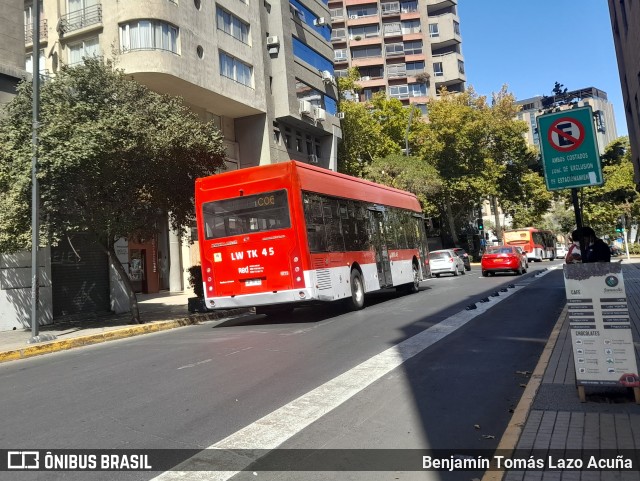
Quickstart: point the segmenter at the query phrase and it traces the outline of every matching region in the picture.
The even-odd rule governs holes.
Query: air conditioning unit
[[[369,76],[364,76],[359,79],[362,81],[367,81],[371,80],[371,77]]]
[[[343,112],[338,112],[336,115],[337,118],[340,119],[344,119],[345,117],[345,113]]]
[[[350,19],[357,19],[358,17],[358,15],[350,15]]]
[[[319,26],[325,26],[329,24],[328,19],[325,17],[318,17],[318,18],[314,20],[314,25]]]
[[[318,159],[317,155],[313,154],[312,154],[308,156],[308,161],[311,163],[317,164],[318,163]]]
[[[331,82],[331,81],[333,78],[333,76],[331,72],[327,70],[323,70],[321,73],[322,79],[325,82]]]
[[[302,114],[310,115],[311,113],[311,109],[312,107],[310,102],[306,100],[300,100],[299,103],[299,112]]]
[[[314,116],[317,121],[322,121],[326,120],[326,111],[323,109],[318,107],[318,108],[315,109]]]
[[[266,44],[267,42],[267,47],[272,47],[279,46],[280,44],[279,37],[277,36],[268,36],[267,39]]]

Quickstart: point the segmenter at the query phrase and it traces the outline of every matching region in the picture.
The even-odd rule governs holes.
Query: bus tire
[[[409,293],[415,293],[419,292],[420,274],[418,265],[414,262],[412,265],[413,282],[399,286],[395,289],[399,292]]]
[[[364,306],[364,285],[361,273],[356,269],[352,269],[350,278],[351,292],[351,298],[349,302],[350,308],[353,310],[361,310]]]

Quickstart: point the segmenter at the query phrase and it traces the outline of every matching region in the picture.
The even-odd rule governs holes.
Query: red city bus
[[[504,233],[504,243],[508,245],[518,246],[522,248],[526,254],[529,261],[539,262],[545,259],[554,260],[556,253],[556,236],[553,232],[539,229],[532,227],[525,227],[525,228],[506,230]]]
[[[195,199],[198,234],[206,306],[210,309],[254,306],[263,313],[287,311],[304,302],[346,299],[355,310],[364,307],[364,293],[396,286],[409,292],[418,292],[419,281],[430,277],[427,242],[422,211],[418,200],[413,194],[295,161],[290,161],[223,173],[196,180]]]

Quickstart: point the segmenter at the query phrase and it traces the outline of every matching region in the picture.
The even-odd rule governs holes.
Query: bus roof
[[[196,190],[206,191],[224,187],[234,186],[270,179],[296,176],[302,190],[344,198],[403,208],[418,212],[422,211],[417,197],[411,193],[319,167],[291,160],[292,161],[253,167],[222,173],[203,178],[196,179]]]

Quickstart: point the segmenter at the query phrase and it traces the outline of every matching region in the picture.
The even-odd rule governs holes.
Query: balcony
[[[441,10],[447,8],[452,8],[458,4],[458,0],[426,0],[427,7],[427,11],[429,12]]]
[[[461,43],[461,38],[459,28],[459,17],[450,13],[449,13],[434,17],[430,17],[430,22],[437,21],[437,26],[435,30],[431,29],[430,32],[430,39],[433,49],[437,49],[449,47],[453,45]]]
[[[400,15],[400,2],[390,2],[386,3],[380,3],[381,8],[381,12],[383,17],[397,16]]]
[[[48,23],[47,19],[40,19],[40,28],[39,35],[40,41],[47,40],[48,38]],[[29,23],[25,25],[25,43],[29,44],[33,43],[33,23]]]
[[[402,30],[401,23],[397,22],[398,23],[391,23],[383,24],[383,34],[385,38],[393,37],[398,36],[402,36]]]
[[[451,85],[466,81],[466,75],[464,71],[464,60],[462,54],[455,52],[444,54],[434,55],[432,59],[434,63],[441,63],[442,69],[440,72],[434,71],[435,75],[433,79],[438,87],[445,85]]]
[[[102,8],[100,4],[95,5],[69,13],[60,17],[57,28],[61,35],[87,27],[103,23],[102,22]]]

